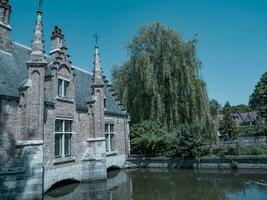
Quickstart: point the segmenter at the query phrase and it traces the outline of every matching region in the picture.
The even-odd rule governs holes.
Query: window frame
[[[69,94],[70,80],[62,78],[63,77],[59,77],[58,80],[58,97],[65,98],[69,98]],[[60,81],[62,81],[61,86],[60,83],[59,85]],[[65,88],[66,84],[68,84],[67,87],[66,86]],[[66,92],[65,90],[66,88]]]
[[[54,131],[55,137],[54,154],[55,158],[62,158],[71,157],[72,147],[71,149],[73,130],[72,131],[73,120],[71,119],[67,119],[57,118],[55,121],[55,133]],[[61,135],[60,144],[61,144],[60,151],[59,155],[56,155],[56,135]],[[67,136],[69,136],[69,154],[66,154],[66,149],[65,144]],[[66,121],[70,122],[70,131],[66,131]],[[63,126],[59,129],[61,130],[56,130],[57,128],[57,121],[60,121],[60,126]]]
[[[110,123],[111,124],[106,123],[105,126],[105,136],[106,148],[106,152],[114,152],[115,150],[115,139],[114,124]],[[111,128],[112,126],[112,130],[111,132]],[[107,126],[107,131],[106,129]]]

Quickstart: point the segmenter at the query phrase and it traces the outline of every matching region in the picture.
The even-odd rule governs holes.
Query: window
[[[107,106],[107,100],[108,99],[104,98],[104,107],[106,110]]]
[[[114,151],[115,142],[114,141],[114,124],[105,124],[105,132],[106,146],[106,150],[107,152]]]
[[[57,119],[55,123],[55,157],[58,158],[67,157],[71,156],[71,145],[72,127],[72,120],[67,120]]]
[[[2,99],[0,99],[0,131],[1,133],[3,126],[2,128],[3,124],[3,122],[2,119],[3,121],[2,114]],[[1,134],[0,139],[0,149],[3,147],[4,143],[4,136],[3,138]]]
[[[2,110],[2,100],[0,98],[0,114]]]
[[[61,97],[68,98],[69,96],[69,81],[61,79],[58,79],[58,96]]]

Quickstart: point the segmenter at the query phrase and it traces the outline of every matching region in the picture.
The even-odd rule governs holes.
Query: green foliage
[[[251,107],[247,105],[243,104],[238,104],[240,105],[232,106],[231,107],[231,112],[234,113],[240,112],[241,113],[248,112],[252,111]]]
[[[130,128],[130,132],[132,153],[138,153],[144,154],[148,156],[162,156],[173,157],[190,158],[197,157],[203,154],[205,149],[203,148],[206,144],[206,142],[211,140],[202,136],[206,134],[202,132],[204,131],[202,127],[196,124],[184,124],[179,126],[175,131],[169,132],[166,126],[152,121],[146,121],[139,124],[132,125]]]
[[[233,113],[238,113],[238,112],[240,113],[251,112],[252,110],[250,106],[249,105],[241,104],[233,106],[231,106],[229,102],[227,102],[230,109],[230,112]],[[214,116],[222,113],[223,109],[217,100],[213,99],[211,99],[210,102],[210,107],[211,115]]]
[[[220,123],[219,126],[219,130],[220,134],[224,136],[225,139],[234,138],[238,133],[238,128],[232,118],[231,107],[229,102],[227,102],[224,107],[223,110],[223,119]]]
[[[145,154],[151,156],[169,156],[169,154],[174,154],[170,152],[173,145],[172,143],[175,141],[175,137],[173,134],[169,134],[166,127],[162,124],[151,121],[145,121],[145,122],[138,124],[132,125],[130,128],[130,134],[132,153],[140,153]]]
[[[207,130],[202,133],[210,135],[206,138],[214,138],[215,133],[213,123],[211,119],[210,111],[205,82],[200,78],[200,62],[197,57],[196,52],[196,47],[197,39],[195,38],[186,43],[179,34],[168,28],[158,23],[155,23],[140,29],[137,34],[127,46],[129,58],[123,65],[114,67],[112,71],[112,80],[119,97],[126,106],[129,113],[131,113],[131,123],[134,124],[150,121],[159,122],[167,126],[167,130],[170,132],[174,131],[183,124],[188,124],[197,123],[201,128]]]
[[[213,146],[210,150],[209,155],[225,156],[230,155],[267,155],[267,145],[245,145],[239,145],[233,144],[235,145],[227,145]]]
[[[202,155],[203,147],[204,145],[205,147],[205,141],[203,137],[202,138],[203,132],[203,130],[199,125],[195,124],[186,124],[182,125],[178,128],[176,134],[177,132],[176,149],[176,156],[183,158],[194,158]]]
[[[210,149],[210,155],[224,156],[227,155],[238,155],[238,153],[237,149],[235,145],[223,145],[221,146],[214,146],[214,147]]]
[[[254,91],[253,92],[250,97],[249,104],[253,110],[254,109],[257,110],[258,115],[265,121],[266,121],[267,117],[267,72],[263,74],[260,80],[255,87]]]
[[[209,103],[210,104],[210,108],[211,116],[215,116],[218,115],[221,110],[221,106],[219,102],[217,100],[213,99],[211,99]]]
[[[242,126],[239,128],[240,130],[238,135],[241,136],[267,136],[267,125],[265,124],[255,124],[257,125],[249,126]]]

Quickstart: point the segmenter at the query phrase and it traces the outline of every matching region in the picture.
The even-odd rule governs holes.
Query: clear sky
[[[96,31],[101,37],[99,41],[101,48],[101,58],[104,70],[109,79],[112,66],[116,64],[122,64],[127,58],[126,45],[136,33],[139,27],[154,22],[160,22],[181,33],[185,40],[189,40],[196,32],[199,38],[198,55],[203,64],[202,77],[206,81],[209,97],[217,99],[222,104],[229,100],[231,104],[247,103],[252,90],[262,74],[267,70],[267,0],[74,0],[45,0],[43,7],[44,13],[43,20],[46,45],[46,50],[50,51],[50,37],[55,25],[59,25],[64,33],[73,64],[88,70],[92,71],[93,49],[93,35]],[[11,23],[13,30],[12,36],[15,41],[29,46],[32,39],[37,5],[37,0],[11,0],[12,6],[12,19]]]

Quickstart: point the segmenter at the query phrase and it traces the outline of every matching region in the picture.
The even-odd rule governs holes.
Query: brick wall
[[[43,158],[43,150],[42,141],[26,141],[22,142],[18,142],[14,148],[13,154],[4,165],[0,165],[0,194],[1,200],[18,199],[22,200],[31,199],[42,199],[43,187],[43,170],[42,166]]]

